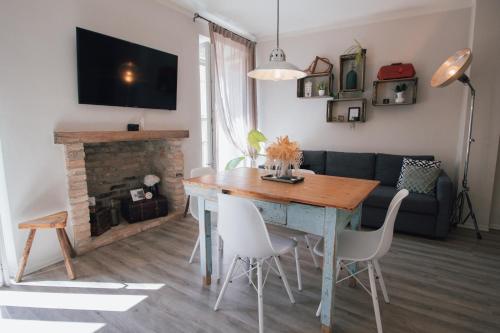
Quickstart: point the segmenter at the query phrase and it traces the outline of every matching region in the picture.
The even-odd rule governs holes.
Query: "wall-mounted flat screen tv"
[[[77,45],[78,95],[80,104],[86,104],[176,110],[178,57],[174,55],[77,27],[76,29]]]

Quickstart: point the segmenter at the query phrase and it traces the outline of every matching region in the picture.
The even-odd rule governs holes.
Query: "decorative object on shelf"
[[[404,93],[407,89],[407,87],[406,83],[400,83],[402,84],[397,84],[394,89],[394,90],[396,94],[395,103],[400,104],[404,103],[405,102]]]
[[[146,175],[143,180],[143,184],[147,187],[148,187],[149,191],[154,197],[158,195],[158,184],[160,183],[160,179],[158,176],[151,174],[150,175]]]
[[[417,92],[418,78],[416,77],[406,79],[380,80],[373,81],[372,102],[372,106],[383,106],[406,105],[416,104],[417,98]],[[390,95],[397,97],[394,99],[388,97]],[[402,89],[406,86],[405,90]]]
[[[317,88],[318,90],[318,96],[324,96],[325,94],[326,89],[326,85],[324,81],[319,83]]]
[[[137,202],[135,201],[140,201],[145,199],[145,196],[144,189],[140,188],[141,189],[136,189],[130,190],[131,197],[132,201]]]
[[[139,124],[127,124],[127,131],[139,131],[139,126],[140,128]]]
[[[276,173],[275,177],[280,178],[285,178],[292,179],[292,169],[299,169],[302,161],[302,152],[297,142],[289,140],[288,136],[283,137],[278,137],[277,140],[266,148],[266,160],[265,165],[266,169],[275,171]]]
[[[338,99],[332,99],[327,101],[327,105],[326,120],[328,122],[366,122],[366,99],[361,97],[362,98]],[[350,115],[352,111],[352,116],[357,118],[357,121],[352,120]],[[357,117],[355,116],[357,111]],[[358,109],[356,111],[353,109]],[[347,104],[347,106],[343,105]]]
[[[248,148],[249,146],[248,152],[243,156],[237,157],[229,161],[225,166],[225,170],[231,170],[237,167],[247,157],[251,159],[251,164],[253,168],[257,165],[256,161],[259,156],[265,156],[261,154],[262,146],[267,140],[264,134],[257,130],[254,129],[248,132],[247,138]]]
[[[153,193],[151,192],[146,192],[145,195],[145,199],[148,200],[152,199],[153,197]]]
[[[166,216],[168,215],[168,209],[167,198],[163,196],[159,195],[158,197],[148,200],[134,201],[130,199],[124,199],[121,204],[121,210],[122,215],[126,221],[130,223],[134,223]]]
[[[355,44],[348,48],[343,55],[340,56],[340,92],[359,91],[364,91],[365,73],[366,51],[356,39]]]
[[[356,122],[360,120],[361,108],[362,107],[349,107],[348,112],[348,121],[351,122]]]
[[[307,74],[299,69],[293,64],[286,62],[286,56],[283,50],[279,46],[279,0],[277,0],[277,23],[276,46],[271,52],[269,58],[269,62],[249,72],[247,75],[252,78],[262,80],[272,80],[276,81],[285,80],[297,79],[305,77]]]
[[[462,189],[457,197],[453,208],[452,221],[454,225],[463,224],[470,218],[472,219],[476,233],[477,238],[481,240],[481,236],[469,193],[470,189],[468,183],[468,173],[471,144],[475,141],[472,136],[473,120],[476,93],[470,79],[465,73],[472,61],[472,53],[470,49],[466,48],[458,51],[444,62],[435,72],[431,80],[431,87],[443,87],[447,86],[456,80],[460,81],[470,89],[471,96],[468,127],[468,137],[466,149],[466,155],[464,168],[464,172],[462,180]],[[462,221],[465,202],[467,203],[468,209],[468,213]]]
[[[410,78],[414,77],[416,73],[413,65],[410,63],[405,64],[401,63],[393,63],[393,64],[381,67],[377,75],[378,80],[390,80],[397,79]]]
[[[304,83],[304,97],[312,97],[312,81],[309,80]]]
[[[329,74],[331,73],[333,69],[333,65],[328,58],[316,56],[315,59],[310,65],[304,72],[308,75],[315,74]]]

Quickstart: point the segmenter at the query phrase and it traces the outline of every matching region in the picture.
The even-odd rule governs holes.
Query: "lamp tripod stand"
[[[469,193],[468,178],[468,173],[471,143],[476,142],[472,136],[473,117],[474,115],[475,90],[471,83],[469,77],[465,74],[463,74],[457,79],[469,87],[471,94],[471,99],[469,116],[468,135],[466,151],[466,157],[464,167],[464,172],[462,182],[462,189],[458,194],[453,208],[453,212],[451,217],[451,221],[454,226],[458,224],[463,224],[470,218],[472,219],[476,233],[477,239],[482,239],[478,226],[477,220],[474,211]],[[468,212],[467,214],[463,219],[464,205],[467,204]]]
[[[431,86],[436,88],[445,87],[457,80],[470,88],[471,96],[468,130],[468,136],[466,150],[466,154],[462,184],[462,189],[458,194],[454,204],[450,222],[454,227],[458,224],[463,224],[470,218],[472,219],[476,233],[477,238],[481,240],[481,236],[469,193],[468,178],[468,174],[471,144],[475,141],[472,137],[472,133],[475,98],[475,90],[465,72],[472,62],[472,53],[470,49],[466,48],[458,51],[447,59],[435,72],[431,80]],[[463,219],[464,206],[467,205],[468,211],[467,215]]]

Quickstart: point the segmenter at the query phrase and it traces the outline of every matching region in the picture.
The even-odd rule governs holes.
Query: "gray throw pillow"
[[[436,183],[441,171],[440,166],[442,161],[413,160],[415,159],[404,158],[400,175],[396,187],[398,190],[405,189],[414,193],[435,195],[435,191]]]

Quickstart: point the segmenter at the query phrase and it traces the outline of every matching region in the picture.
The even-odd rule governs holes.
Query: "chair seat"
[[[344,230],[338,234],[337,241],[337,258],[341,260],[354,261],[360,261],[365,260],[370,257],[375,253],[376,249],[379,244],[381,235],[380,236],[381,229],[374,231],[358,231]],[[324,238],[314,247],[314,252],[319,256],[324,256]]]
[[[269,237],[270,237],[273,249],[275,250],[277,255],[281,255],[289,252],[293,250],[293,248],[298,244],[295,240],[277,235],[272,233],[269,233]]]

